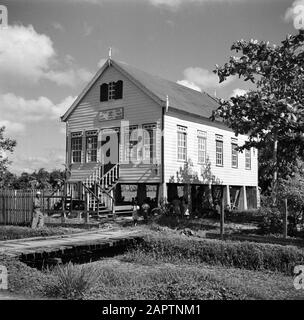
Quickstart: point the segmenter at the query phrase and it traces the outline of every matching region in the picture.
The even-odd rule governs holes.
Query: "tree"
[[[0,178],[2,185],[3,183],[3,176],[7,169],[7,167],[10,163],[7,156],[6,157],[6,152],[13,152],[16,145],[16,140],[11,139],[9,138],[5,138],[4,135],[5,130],[5,126],[1,126],[3,127],[0,127]]]
[[[229,62],[222,67],[217,66],[214,72],[218,75],[220,82],[225,81],[227,77],[236,75],[243,79],[256,84],[256,88],[241,96],[232,97],[228,100],[220,100],[220,106],[211,117],[213,121],[219,116],[237,134],[247,134],[249,138],[244,145],[239,147],[240,151],[253,147],[259,149],[271,147],[272,158],[268,166],[272,181],[271,187],[273,203],[275,205],[277,201],[278,181],[278,176],[286,174],[285,167],[292,168],[299,156],[303,157],[304,145],[304,110],[303,103],[304,93],[303,89],[304,81],[304,52],[303,48],[304,42],[304,31],[300,30],[297,35],[289,35],[279,46],[271,45],[267,42],[254,40],[248,41],[241,40],[234,43],[230,49],[242,54],[237,57],[230,57]]]

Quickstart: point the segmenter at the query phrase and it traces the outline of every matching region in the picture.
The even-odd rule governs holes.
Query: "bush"
[[[263,269],[282,272],[288,274],[292,274],[294,266],[304,262],[304,251],[295,247],[289,246],[285,246],[247,242],[238,242],[203,239],[191,239],[178,237],[170,235],[170,237],[166,236],[157,236],[147,237],[146,241],[134,253],[130,252],[129,259],[137,260],[142,263],[153,263],[153,260],[162,260],[170,262],[189,262],[200,263],[217,264],[225,266],[257,270],[263,270]],[[142,252],[146,253],[143,256]]]
[[[259,211],[262,216],[262,220],[258,225],[259,229],[262,234],[282,234],[283,230],[283,219],[282,214],[279,210],[278,208],[274,207],[266,206],[268,207],[261,207]]]
[[[56,297],[61,297],[65,299],[82,299],[84,295],[94,288],[100,276],[98,272],[94,269],[88,269],[83,266],[79,265],[75,265],[69,262],[67,265],[55,267],[52,271],[52,275],[54,276],[54,282],[46,284],[45,288],[45,292],[47,296]]]

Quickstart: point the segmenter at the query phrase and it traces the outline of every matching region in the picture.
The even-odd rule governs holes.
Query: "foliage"
[[[6,138],[4,137],[5,127],[3,126],[1,127],[0,128],[0,182],[2,182],[4,172],[5,172],[10,162],[7,157],[6,154],[6,152],[13,152],[16,145],[16,140],[10,139],[11,138]]]
[[[56,297],[61,297],[65,299],[82,299],[86,293],[93,289],[98,281],[100,276],[97,270],[92,268],[93,269],[89,270],[83,266],[79,265],[75,265],[69,262],[67,265],[55,267],[52,273],[55,278],[53,282],[46,285],[45,290],[47,296]]]
[[[171,234],[167,235],[149,236],[139,249],[135,250],[132,254],[134,259],[139,259],[141,254],[137,251],[141,251],[148,255],[150,263],[159,260],[172,263],[181,262],[205,263],[233,267],[257,270],[269,270],[282,272],[288,274],[292,274],[293,268],[296,264],[300,264],[304,262],[304,254],[303,250],[290,246],[286,246],[248,242],[225,241],[204,239],[178,237]]]
[[[237,75],[245,80],[256,84],[256,89],[250,91],[244,95],[233,97],[226,101],[220,99],[220,106],[212,115],[213,121],[219,116],[237,134],[247,134],[249,138],[239,150],[252,148],[263,149],[268,163],[262,162],[269,170],[263,170],[266,179],[276,180],[277,172],[283,179],[289,173],[287,169],[291,169],[299,156],[303,157],[304,151],[304,137],[303,133],[304,123],[303,91],[304,73],[303,61],[304,57],[303,45],[304,41],[304,31],[300,30],[299,34],[287,36],[280,46],[271,45],[267,42],[254,40],[248,41],[243,40],[235,42],[230,49],[242,54],[238,57],[230,57],[229,62],[222,67],[216,66],[216,72],[221,83],[228,77]],[[275,146],[278,141],[277,153]]]
[[[2,180],[2,186],[6,188],[13,189],[26,189],[35,188],[42,189],[57,188],[64,184],[65,176],[65,171],[60,170],[56,169],[50,172],[42,168],[37,171],[31,173],[23,172],[18,176],[12,173],[7,170],[3,173]]]
[[[36,237],[44,237],[49,236],[62,235],[74,233],[83,231],[82,230],[75,228],[53,227],[46,227],[38,229],[32,229],[28,227],[16,226],[0,226],[0,240],[8,240],[25,238]]]

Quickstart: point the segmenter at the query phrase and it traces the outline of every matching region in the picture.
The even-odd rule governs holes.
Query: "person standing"
[[[139,210],[140,208],[137,203],[137,200],[134,200],[133,203],[133,211],[132,215],[134,226],[136,226],[139,219]]]
[[[33,204],[33,213],[32,226],[31,224],[32,229],[40,228],[44,226],[44,217],[42,212],[41,211],[41,205],[42,207],[41,200],[41,192],[37,190],[36,195]]]

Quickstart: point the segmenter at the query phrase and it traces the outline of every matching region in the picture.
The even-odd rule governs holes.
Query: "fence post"
[[[89,194],[90,193],[86,192],[86,211],[85,222],[88,223],[89,223]]]
[[[287,198],[285,198],[284,201],[284,209],[283,226],[283,235],[285,239],[287,238],[288,234],[288,205]]]
[[[221,199],[221,204],[220,221],[220,236],[223,241],[224,239],[224,207],[225,209],[224,194],[223,190],[222,188]]]

